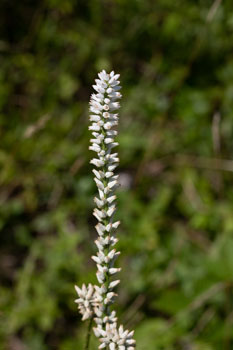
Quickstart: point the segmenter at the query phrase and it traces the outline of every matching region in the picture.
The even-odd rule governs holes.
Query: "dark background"
[[[103,69],[120,72],[123,95],[118,138],[121,163],[118,169],[122,185],[118,192],[119,206],[117,216],[121,221],[118,246],[122,253],[117,262],[122,268],[117,308],[120,320],[130,329],[136,329],[137,350],[233,350],[233,78],[233,1],[209,0],[79,0],[10,1],[0,0],[0,220],[1,236],[0,259],[0,350],[81,350],[86,328],[76,310],[74,284],[96,283],[95,266],[89,257],[95,252],[94,239],[93,197],[96,192],[89,163],[93,154],[88,150],[90,134],[88,130],[88,102],[97,73]],[[92,337],[91,350],[96,349],[98,345]]]

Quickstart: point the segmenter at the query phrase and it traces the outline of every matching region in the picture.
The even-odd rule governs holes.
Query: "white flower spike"
[[[92,170],[95,176],[94,180],[98,190],[99,196],[94,199],[97,207],[92,211],[98,222],[96,229],[99,238],[95,241],[98,251],[96,255],[92,257],[97,267],[97,271],[96,275],[100,286],[85,285],[81,288],[75,287],[79,297],[76,301],[83,320],[94,317],[97,326],[93,329],[95,335],[99,338],[100,344],[99,349],[116,350],[134,350],[135,346],[135,341],[132,337],[134,332],[124,331],[121,325],[118,329],[117,322],[116,312],[109,309],[114,302],[117,295],[114,290],[121,280],[112,278],[122,269],[114,267],[114,263],[120,252],[112,248],[118,241],[115,235],[120,222],[113,219],[115,213],[117,209],[115,191],[119,185],[118,177],[113,173],[119,162],[118,153],[112,151],[118,144],[115,140],[117,133],[116,127],[118,124],[118,110],[120,107],[119,100],[121,97],[119,82],[120,75],[113,72],[109,74],[104,70],[98,74],[99,79],[95,80],[96,84],[92,86],[96,92],[91,95],[90,104],[90,119],[91,125],[88,127],[92,134],[90,150],[94,151],[97,155],[89,162],[97,168]]]

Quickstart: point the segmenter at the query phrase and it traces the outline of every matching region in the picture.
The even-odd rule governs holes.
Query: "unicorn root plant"
[[[96,152],[97,156],[89,162],[96,167],[93,171],[99,195],[93,199],[96,204],[93,214],[99,222],[95,227],[99,238],[95,241],[98,251],[96,256],[91,256],[97,266],[97,275],[98,285],[82,285],[82,289],[75,285],[78,297],[75,301],[82,316],[82,320],[90,319],[94,319],[97,326],[93,328],[95,336],[99,339],[100,343],[99,349],[116,350],[135,350],[135,341],[133,338],[133,331],[124,330],[121,324],[118,328],[116,313],[111,306],[114,302],[116,296],[115,289],[121,280],[115,279],[115,275],[122,269],[114,267],[114,263],[120,252],[113,248],[118,241],[116,237],[116,230],[121,222],[113,220],[116,209],[116,198],[115,191],[118,186],[118,175],[113,174],[119,161],[118,154],[112,151],[119,144],[114,140],[117,134],[116,127],[118,124],[118,115],[117,111],[120,106],[118,100],[121,98],[119,82],[119,74],[115,74],[113,70],[109,75],[104,70],[98,74],[99,78],[93,87],[97,93],[91,94],[90,105],[90,120],[92,124],[88,127],[92,134],[90,150]]]

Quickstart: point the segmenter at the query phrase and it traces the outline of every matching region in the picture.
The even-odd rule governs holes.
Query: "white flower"
[[[98,188],[99,196],[94,199],[97,206],[94,210],[93,214],[99,222],[96,228],[99,238],[95,242],[99,253],[91,258],[97,263],[97,278],[100,284],[105,283],[108,274],[108,278],[121,270],[113,267],[114,261],[120,253],[110,249],[110,248],[116,244],[117,240],[113,235],[114,230],[116,230],[120,222],[112,223],[112,218],[116,210],[115,202],[116,198],[114,192],[118,185],[118,176],[114,175],[114,171],[119,161],[118,153],[112,153],[112,149],[119,144],[114,140],[117,133],[116,127],[118,123],[118,114],[114,111],[119,109],[120,105],[118,101],[121,98],[119,82],[119,75],[112,72],[108,75],[104,70],[98,74],[99,79],[96,79],[93,88],[98,92],[91,95],[90,106],[90,118],[91,124],[89,128],[95,138],[91,138],[91,145],[89,149],[97,153],[98,157],[91,160],[91,163],[95,165],[98,169],[93,169],[95,176],[94,180]],[[104,304],[108,304],[111,298],[105,294],[103,299]],[[114,281],[109,281],[109,293],[113,286]],[[109,252],[105,253],[105,246],[109,247]]]
[[[100,324],[96,329],[95,327],[95,332],[96,336],[100,338],[101,346],[100,344],[99,349],[109,348],[111,350],[134,350],[135,348],[136,343],[133,337],[134,332],[133,331],[129,332],[128,330],[124,330],[122,324],[118,329],[116,322],[112,323],[107,323],[106,325],[106,329],[104,330]]]
[[[80,312],[82,316],[82,320],[85,320],[91,318],[98,308],[102,299],[99,293],[96,292],[95,288],[96,287],[91,284],[90,283],[87,287],[84,283],[80,289],[78,286],[75,286],[76,291],[79,297],[79,298],[74,301],[78,304],[79,313]]]
[[[91,95],[90,104],[90,119],[91,125],[88,127],[92,134],[90,150],[95,151],[96,155],[90,162],[98,169],[93,169],[94,178],[98,191],[98,196],[93,199],[97,206],[92,213],[98,221],[96,228],[99,237],[95,241],[98,251],[92,258],[97,267],[97,271],[96,275],[100,286],[84,285],[81,288],[75,287],[79,297],[76,301],[83,320],[95,316],[95,320],[97,327],[94,328],[95,335],[99,338],[101,343],[98,349],[119,350],[134,350],[135,342],[132,338],[134,332],[124,331],[122,325],[117,329],[117,319],[115,311],[110,311],[110,306],[114,301],[117,295],[114,290],[120,282],[120,279],[114,280],[115,275],[122,269],[114,267],[115,261],[119,255],[121,253],[112,247],[119,241],[115,236],[116,231],[121,221],[113,221],[113,217],[116,211],[116,198],[115,191],[119,185],[118,175],[113,174],[119,162],[118,152],[111,152],[119,144],[115,140],[117,133],[118,118],[119,100],[121,98],[119,82],[119,74],[115,74],[113,70],[109,75],[104,70],[98,74],[99,79],[96,79],[93,87],[96,92]]]

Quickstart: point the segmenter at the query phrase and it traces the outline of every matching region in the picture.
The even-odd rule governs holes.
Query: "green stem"
[[[86,338],[86,342],[85,345],[84,350],[88,350],[89,348],[90,341],[91,335],[91,331],[93,319],[93,317],[91,317],[91,319],[89,321],[87,332]]]

